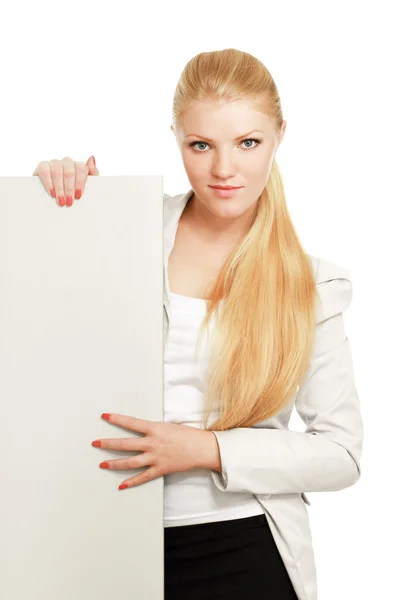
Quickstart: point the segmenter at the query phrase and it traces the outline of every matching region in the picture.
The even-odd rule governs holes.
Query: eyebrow
[[[248,136],[249,135],[256,132],[263,133],[265,133],[260,130],[253,130],[249,132],[239,136],[234,139],[234,141],[237,141]],[[186,138],[190,136],[194,136],[207,141],[211,142],[215,141],[210,138],[204,137],[206,136],[201,136],[197,134],[193,133],[189,133],[191,134],[188,134],[184,137]]]

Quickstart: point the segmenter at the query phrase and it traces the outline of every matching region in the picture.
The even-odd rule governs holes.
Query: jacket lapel
[[[189,189],[188,193],[174,196],[170,196],[164,193],[163,204],[163,221],[164,225],[163,229],[164,235],[163,258],[163,281],[164,329],[164,350],[168,331],[169,321],[168,309],[169,307],[169,294],[168,265],[169,257],[174,246],[175,240],[180,218],[188,201],[194,193],[193,189]]]

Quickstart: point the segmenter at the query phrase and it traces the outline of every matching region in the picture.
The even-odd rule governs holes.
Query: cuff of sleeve
[[[213,480],[216,487],[222,491],[227,491],[228,481],[227,471],[224,453],[223,454],[221,440],[223,432],[219,432],[213,431],[218,443],[221,461],[222,472],[211,470],[211,475]]]

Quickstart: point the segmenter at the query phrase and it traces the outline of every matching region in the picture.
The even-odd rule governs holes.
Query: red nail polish
[[[52,188],[50,191],[51,196],[54,198],[56,197],[55,192],[56,191]]]
[[[66,205],[68,206],[72,206],[72,198],[71,196],[67,196],[66,199]]]
[[[111,418],[111,415],[107,413],[103,413],[101,416],[103,419],[108,420]]]
[[[105,461],[105,462],[100,463],[100,468],[108,469],[109,467],[109,463]]]
[[[100,448],[101,446],[101,441],[97,440],[95,441],[93,441],[92,444],[93,447],[96,447]]]
[[[119,487],[120,491],[121,490],[128,488],[128,485],[126,484],[121,484]]]
[[[60,205],[60,206],[64,206],[65,204],[65,200],[63,196],[59,197],[58,196],[58,201]]]
[[[81,197],[81,192],[82,194],[81,190],[76,190],[75,193],[75,199],[80,199]]]

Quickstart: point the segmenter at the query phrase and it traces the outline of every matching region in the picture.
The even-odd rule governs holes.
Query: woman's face
[[[178,129],[174,131],[186,172],[197,201],[216,217],[224,219],[235,219],[253,212],[257,201],[268,180],[274,155],[282,140],[287,125],[284,120],[281,132],[277,133],[271,120],[266,114],[257,109],[257,105],[249,101],[237,100],[228,102],[220,100],[208,100],[195,103],[191,108],[186,110],[179,123]],[[210,185],[242,186],[231,198],[220,197]]]

